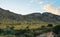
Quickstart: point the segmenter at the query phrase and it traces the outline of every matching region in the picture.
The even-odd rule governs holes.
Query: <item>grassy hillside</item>
[[[35,37],[40,34],[45,32],[52,31],[55,29],[54,27],[55,27],[56,25],[60,25],[60,16],[59,15],[55,15],[51,13],[48,13],[48,12],[43,13],[42,15],[41,13],[32,13],[32,14],[28,14],[28,15],[21,15],[21,14],[16,14],[16,13],[14,13],[7,10],[4,10],[4,9],[0,8],[0,37],[5,37],[6,36],[6,37],[18,37],[19,36],[19,37]],[[54,28],[54,29],[53,29]]]

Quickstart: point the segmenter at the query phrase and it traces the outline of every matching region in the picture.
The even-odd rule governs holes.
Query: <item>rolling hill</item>
[[[45,12],[41,14],[42,13],[34,13],[26,15],[17,14],[9,11],[10,10],[5,10],[1,8],[0,9],[0,19],[11,19],[12,20],[23,21],[21,20],[26,21],[32,21],[32,20],[36,22],[37,21],[43,21],[51,23],[52,22],[60,22],[60,15],[56,15],[48,12]]]
[[[60,15],[56,15],[49,12],[45,12],[41,14],[42,13],[33,13],[25,15],[17,14],[8,10],[3,10],[5,9],[0,8],[0,33],[1,31],[0,35],[1,33],[0,37],[1,36],[5,37],[5,35],[9,35],[8,36],[9,37],[10,34],[10,36],[15,37],[13,36],[19,37],[17,36],[24,37],[37,37],[35,36],[42,34],[40,33],[45,33],[50,31],[54,31],[52,30],[56,31],[56,30],[54,30],[56,25],[59,25],[57,26],[57,32],[59,30],[60,26]],[[54,28],[54,29],[53,30],[53,28]],[[39,35],[39,37],[40,37],[40,36]]]
[[[46,24],[44,25],[51,24],[55,25],[60,24],[60,15],[56,15],[48,12],[45,12],[41,14],[42,13],[33,13],[25,15],[17,14],[12,12],[8,10],[3,10],[5,9],[0,8],[0,20],[1,26],[0,24],[1,28],[3,28],[1,27],[6,28],[6,26],[12,26],[17,27],[14,29],[18,29],[22,28],[23,25],[23,29],[27,27],[28,26],[30,27],[28,28],[34,29],[40,27],[40,26]],[[4,26],[3,27],[3,25],[4,25]],[[34,27],[33,28],[33,26],[34,26]]]

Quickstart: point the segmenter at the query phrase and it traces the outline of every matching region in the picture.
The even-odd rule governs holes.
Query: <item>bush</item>
[[[53,32],[56,34],[59,34],[60,32],[60,25],[58,25],[53,28]]]
[[[0,29],[0,34],[4,33],[3,29]]]
[[[53,24],[48,24],[47,28],[48,27],[53,27]]]

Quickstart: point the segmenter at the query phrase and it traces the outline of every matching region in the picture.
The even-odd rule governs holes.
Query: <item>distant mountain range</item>
[[[24,20],[25,21],[32,21],[32,20],[36,22],[37,21],[42,21],[50,23],[53,22],[59,23],[60,21],[60,15],[56,15],[48,12],[45,12],[41,14],[42,13],[34,13],[26,15],[17,14],[9,11],[10,10],[5,10],[1,8],[0,9],[0,19],[8,19],[20,21]]]

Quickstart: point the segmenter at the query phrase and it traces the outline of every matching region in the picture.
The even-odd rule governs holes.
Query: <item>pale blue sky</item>
[[[41,12],[41,13],[46,11],[50,11],[51,10],[44,9],[45,5],[47,8],[49,5],[54,8],[53,9],[51,12],[53,12],[53,14],[55,10],[55,12],[59,12],[58,13],[59,15],[60,10],[60,0],[0,0],[0,7],[4,9],[9,10],[16,13],[25,15],[26,14],[37,12]],[[54,13],[56,14],[58,14],[56,13]],[[59,11],[58,11],[58,10],[59,10]]]

